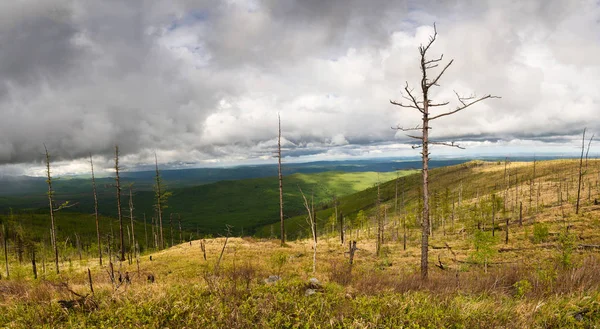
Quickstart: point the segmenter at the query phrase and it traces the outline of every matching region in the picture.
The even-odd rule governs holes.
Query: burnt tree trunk
[[[94,201],[94,207],[95,221],[97,237],[98,254],[99,260],[99,264],[102,265],[102,248],[100,231],[99,226],[99,219],[98,206],[97,191],[96,187],[94,171],[92,155],[90,153],[90,160],[92,179],[92,185]]]
[[[119,223],[119,230],[120,252],[120,261],[126,261],[125,255],[124,232],[123,225],[123,221],[121,199],[121,191],[119,169],[120,171],[119,162],[119,149],[117,144],[115,147],[115,176],[116,186],[117,207],[117,211]]]
[[[58,245],[56,234],[55,222],[54,211],[54,203],[53,196],[54,192],[52,186],[52,180],[50,168],[50,156],[45,145],[44,144],[45,151],[46,167],[48,190],[48,195],[49,207],[51,223],[51,238],[53,247],[56,272],[58,275],[60,271],[59,268]]]
[[[585,147],[585,137],[586,129],[585,127],[583,131],[582,142],[582,148],[581,152],[579,168],[578,181],[577,199],[576,202],[576,214],[579,214],[580,202],[581,186],[582,182],[583,170],[583,158]]]
[[[280,117],[278,114],[278,156],[277,154],[278,160],[278,172],[279,194],[279,199],[280,221],[280,237],[282,247],[285,243],[285,228],[284,224],[283,201],[283,190],[282,177],[281,162],[282,158],[281,151],[281,124]]]

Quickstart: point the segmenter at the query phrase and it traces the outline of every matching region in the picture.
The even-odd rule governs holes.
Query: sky
[[[89,154],[93,155],[97,171],[106,171],[113,165],[114,145],[119,144],[122,166],[131,170],[154,162],[154,153],[164,167],[223,166],[250,163],[273,163],[277,142],[277,117],[281,118],[285,162],[411,156],[419,156],[419,151],[411,148],[412,139],[391,127],[414,127],[420,123],[420,112],[395,106],[389,100],[402,100],[405,83],[420,92],[419,45],[427,42],[435,23],[439,35],[429,51],[430,59],[444,55],[442,64],[455,59],[429,97],[436,102],[450,102],[447,108],[433,108],[434,114],[449,111],[459,105],[455,95],[500,95],[432,123],[431,139],[459,143],[467,150],[437,146],[431,150],[432,156],[467,156],[559,153],[572,154],[579,152],[583,127],[600,134],[600,5],[599,1],[535,0],[511,1],[413,0],[205,0],[141,1],[120,0],[17,0],[0,2],[0,174],[43,174],[44,143],[51,155],[55,175],[89,172]]]

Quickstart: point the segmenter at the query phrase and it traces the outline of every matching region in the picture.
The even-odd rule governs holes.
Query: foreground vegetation
[[[63,261],[61,275],[41,271],[38,280],[31,279],[31,266],[24,261],[20,266],[12,260],[10,280],[0,280],[0,327],[116,327],[289,328],[298,327],[353,328],[593,328],[600,323],[600,242],[600,214],[597,161],[590,161],[584,172],[580,214],[575,214],[577,162],[561,160],[538,162],[533,174],[533,163],[477,162],[432,170],[433,231],[430,241],[430,277],[426,282],[419,279],[418,175],[401,178],[399,184],[404,201],[395,209],[395,180],[380,186],[381,203],[375,203],[377,189],[369,189],[349,199],[341,198],[340,210],[364,198],[367,206],[349,215],[344,228],[346,242],[341,244],[337,226],[330,227],[327,207],[318,212],[319,223],[316,268],[313,274],[312,241],[299,239],[281,247],[278,240],[224,237],[188,242],[123,263],[113,260],[114,278],[107,263],[100,267],[96,259],[84,257],[82,261]],[[348,244],[349,239],[358,241],[353,264],[349,264]],[[383,219],[383,245],[377,247],[378,217]],[[94,293],[90,290],[88,267],[91,275]]]
[[[427,283],[420,281],[416,265],[418,248],[414,247],[402,252],[397,243],[389,243],[386,257],[380,259],[374,254],[372,241],[363,241],[352,268],[344,255],[345,249],[332,239],[321,242],[324,246],[318,255],[317,272],[312,274],[309,243],[295,242],[286,247],[280,247],[277,242],[235,238],[229,240],[219,267],[216,266],[225,238],[206,240],[207,261],[205,261],[198,241],[178,246],[141,260],[139,273],[136,265],[122,265],[121,274],[128,272],[132,283],[111,282],[107,270],[90,262],[74,266],[60,276],[50,274],[38,281],[23,278],[0,281],[0,325],[11,328],[34,327],[67,327],[71,328],[130,327],[274,328],[297,327],[350,328],[494,328],[581,328],[592,327],[600,321],[600,281],[597,277],[600,261],[598,255],[575,251],[569,266],[559,265],[559,250],[530,250],[517,257],[498,257],[498,264],[486,270],[478,265],[456,263],[456,268],[436,269]],[[91,268],[94,293],[90,294],[86,265]],[[527,264],[516,264],[517,259],[537,259]],[[277,274],[281,279],[270,284],[268,279]],[[154,283],[147,281],[150,273],[155,279]],[[309,281],[313,276],[319,279],[318,283]],[[475,250],[467,249],[460,252],[468,254]],[[65,306],[66,301],[75,301],[73,305]]]

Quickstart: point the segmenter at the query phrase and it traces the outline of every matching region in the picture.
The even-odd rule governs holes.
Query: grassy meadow
[[[144,253],[130,263],[113,261],[114,280],[109,266],[88,255],[81,260],[61,261],[61,275],[55,274],[49,260],[44,272],[38,261],[38,279],[32,279],[29,257],[20,266],[11,254],[11,277],[0,280],[0,327],[15,328],[35,327],[58,328],[250,328],[594,328],[600,326],[600,236],[599,174],[600,161],[589,161],[583,173],[579,214],[575,210],[578,186],[578,162],[572,159],[536,162],[534,175],[533,163],[475,162],[431,170],[431,217],[433,226],[429,248],[430,278],[426,281],[420,280],[419,174],[413,174],[380,185],[381,205],[376,204],[377,189],[373,187],[341,198],[339,207],[348,217],[345,226],[346,241],[341,245],[336,223],[330,224],[331,205],[318,209],[319,232],[314,273],[312,240],[306,238],[289,241],[282,247],[277,239],[250,237],[210,238],[183,243],[161,251]],[[377,218],[383,219],[383,243],[378,254],[376,246]],[[348,240],[358,241],[353,265],[348,262]],[[288,220],[302,229],[303,215]],[[88,268],[93,286],[91,293]]]

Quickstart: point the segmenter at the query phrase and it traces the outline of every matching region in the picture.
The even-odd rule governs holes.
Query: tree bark
[[[282,158],[281,149],[281,122],[279,114],[278,116],[278,177],[279,189],[280,223],[280,231],[281,245],[283,246],[285,243],[285,228],[284,223],[283,202],[283,190],[282,177],[281,162]]]
[[[159,235],[158,242],[158,248],[163,249],[164,247],[163,231],[162,210],[162,197],[161,182],[160,175],[158,167],[156,153],[155,155],[155,159],[156,181],[156,195],[157,201],[156,205],[158,216],[158,230],[159,228],[158,237]]]
[[[130,249],[132,250],[133,256],[134,258],[136,254],[137,253],[134,226],[134,216],[133,212],[134,210],[134,206],[132,192],[132,185],[130,185],[129,188],[129,203],[130,215],[131,235],[132,235],[131,240],[132,245],[131,243]]]
[[[115,145],[115,175],[116,187],[117,205],[119,225],[120,250],[120,261],[126,261],[125,254],[124,234],[123,225],[122,209],[121,198],[121,191],[119,169],[120,171],[119,162],[119,150],[118,145]]]
[[[49,207],[51,223],[51,238],[53,247],[55,264],[56,272],[58,274],[60,273],[59,266],[58,249],[58,245],[56,235],[55,221],[54,214],[54,203],[53,196],[54,192],[52,188],[52,181],[50,167],[50,156],[45,145],[44,144],[45,151],[46,167],[48,190],[48,195]]]
[[[2,224],[2,236],[4,251],[5,265],[6,273],[6,277],[9,278],[10,276],[9,266],[8,253],[8,226],[4,224]]]
[[[97,235],[97,241],[98,251],[99,263],[101,267],[102,265],[102,250],[101,237],[99,227],[99,219],[98,206],[97,191],[96,187],[94,171],[92,155],[90,153],[90,160],[92,179],[92,183],[94,202],[95,223],[96,227]]]
[[[582,149],[581,153],[579,169],[578,182],[578,187],[576,205],[576,214],[579,214],[580,202],[581,185],[582,181],[583,169],[583,159],[585,147],[585,137],[586,129],[585,127],[583,131],[582,144]]]

